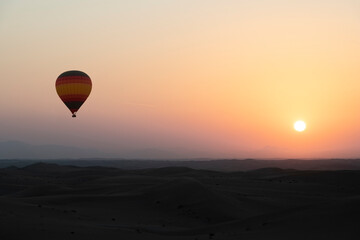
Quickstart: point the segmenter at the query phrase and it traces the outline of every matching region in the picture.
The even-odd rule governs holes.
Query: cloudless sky
[[[191,157],[359,157],[360,129],[360,2],[353,0],[243,0],[133,0],[129,1],[101,0],[1,0],[0,5],[0,141],[17,140],[35,144],[56,144],[95,148],[100,150],[119,153],[130,150],[153,148],[171,151]],[[86,72],[93,80],[93,91],[74,119],[55,93],[55,80],[62,72],[74,69]],[[294,131],[293,123],[300,119],[307,123],[307,130],[301,133]]]

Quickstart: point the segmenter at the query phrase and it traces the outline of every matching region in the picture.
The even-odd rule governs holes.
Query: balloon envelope
[[[73,115],[74,118],[76,113],[87,99],[91,91],[92,87],[92,83],[90,77],[86,73],[75,70],[71,70],[73,71],[68,71],[61,74],[57,79],[55,84],[57,93],[60,98],[69,109]]]

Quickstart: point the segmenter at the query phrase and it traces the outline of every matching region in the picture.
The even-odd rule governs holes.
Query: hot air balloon
[[[73,114],[72,117],[76,117],[76,113],[87,99],[91,91],[92,87],[92,83],[90,77],[86,73],[75,70],[67,71],[61,74],[57,79],[55,84],[57,93],[60,98],[71,112]]]

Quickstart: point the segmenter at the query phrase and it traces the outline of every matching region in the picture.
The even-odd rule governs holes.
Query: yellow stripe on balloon
[[[66,84],[58,85],[56,88],[56,90],[59,96],[73,94],[89,95],[91,91],[92,86],[89,84],[75,83],[71,83],[73,84]]]

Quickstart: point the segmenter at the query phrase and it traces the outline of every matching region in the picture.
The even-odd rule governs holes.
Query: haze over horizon
[[[360,156],[358,145],[360,141],[360,85],[358,67],[360,52],[360,2],[353,0],[335,1],[286,0],[222,1],[209,0],[159,1],[138,0],[134,1],[80,1],[5,0],[0,2],[0,64],[1,82],[0,107],[1,111],[0,130],[0,142],[19,141],[35,145],[57,145],[99,150],[103,152],[118,153],[135,150],[156,149],[190,157],[299,158],[355,158]],[[84,71],[91,77],[93,84],[92,92],[74,120],[55,92],[55,80],[62,72],[74,69]],[[304,120],[308,128],[303,132],[294,132],[293,125],[296,120]]]

